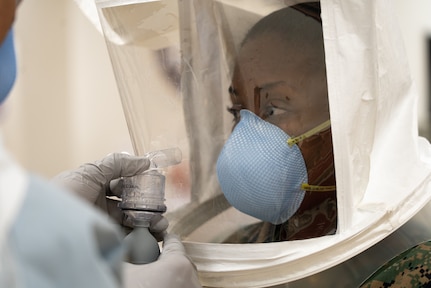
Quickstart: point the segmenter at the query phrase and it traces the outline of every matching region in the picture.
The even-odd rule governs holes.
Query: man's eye
[[[272,116],[276,116],[280,115],[287,112],[285,111],[287,110],[283,109],[273,106],[269,106],[267,107],[266,107],[264,112],[262,116],[263,119],[265,119]]]
[[[243,109],[242,105],[238,104],[235,104],[230,107],[227,108],[228,112],[232,114],[234,117],[234,122],[237,123],[239,122],[240,118],[240,110]]]

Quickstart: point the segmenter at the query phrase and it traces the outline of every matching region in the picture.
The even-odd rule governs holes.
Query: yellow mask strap
[[[302,134],[298,136],[289,138],[287,141],[287,143],[289,146],[290,147],[297,143],[302,141],[307,138],[316,134],[319,132],[324,130],[330,127],[331,124],[329,119],[321,124]]]
[[[301,190],[315,192],[325,192],[334,191],[336,190],[336,186],[334,185],[330,186],[326,186],[312,185],[306,183],[302,183],[301,188]]]

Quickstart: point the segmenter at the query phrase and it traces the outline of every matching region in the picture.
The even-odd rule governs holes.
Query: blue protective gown
[[[35,176],[25,172],[21,175],[25,182],[21,199],[6,230],[0,232],[5,233],[0,254],[0,285],[7,283],[7,287],[36,287],[41,288],[82,287],[121,287],[121,271],[123,255],[122,235],[119,229],[109,220],[107,215],[103,214],[72,194],[62,190]],[[8,188],[15,184],[11,176],[9,184],[6,177],[0,177],[0,198],[3,202],[6,198]],[[6,153],[2,148],[0,140],[0,173],[7,172],[8,166],[15,165],[8,161],[4,161]]]

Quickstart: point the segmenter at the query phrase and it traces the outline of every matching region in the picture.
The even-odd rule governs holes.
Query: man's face
[[[263,119],[279,127],[291,136],[297,136],[307,131],[329,119],[329,109],[323,48],[323,44],[319,43],[315,45],[284,43],[281,37],[274,33],[267,33],[263,35],[248,40],[241,49],[234,72],[231,89],[231,97],[234,107],[250,110]]]
[[[0,43],[2,43],[7,33],[11,27],[15,17],[15,11],[17,3],[16,0],[0,0]]]

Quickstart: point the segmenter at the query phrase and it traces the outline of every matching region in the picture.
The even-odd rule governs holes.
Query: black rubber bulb
[[[147,264],[156,261],[160,255],[160,251],[158,243],[154,236],[150,233],[148,227],[140,226],[135,226],[132,232],[126,236],[125,240],[127,245],[128,251],[128,262],[135,264]]]

